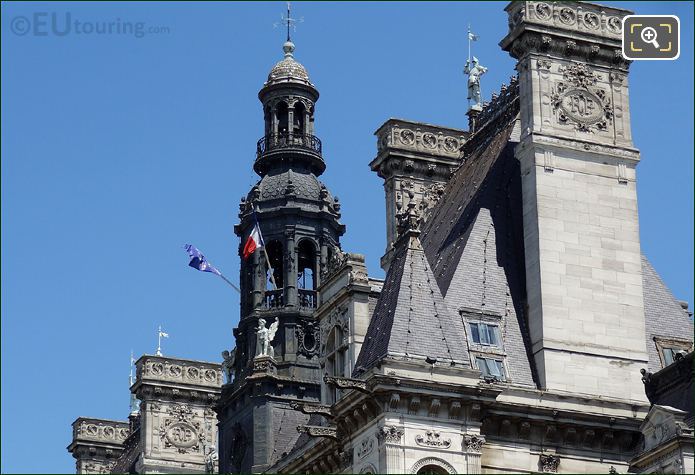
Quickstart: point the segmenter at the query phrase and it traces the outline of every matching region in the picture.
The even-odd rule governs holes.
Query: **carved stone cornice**
[[[576,2],[548,2],[527,1],[511,3],[506,9],[509,17],[509,32],[499,45],[514,57],[520,59],[531,53],[545,54],[627,68],[630,63],[622,57],[621,46],[622,18],[630,11],[600,5]]]
[[[340,389],[351,389],[366,393],[369,393],[366,382],[361,380],[346,378],[333,377],[326,375],[324,378],[324,382],[329,385],[336,387]]]
[[[101,442],[107,444],[121,445],[130,433],[129,422],[125,421],[116,421],[101,419],[80,417],[72,423],[73,431],[73,440],[78,441]]]
[[[613,156],[618,159],[628,160],[637,162],[640,158],[639,152],[635,149],[597,144],[589,140],[585,141],[549,136],[536,132],[524,138],[518,147],[522,150],[528,146],[528,142],[535,144],[545,144],[562,148],[568,148],[580,151],[587,151],[606,156]]]
[[[207,389],[214,390],[219,390],[223,382],[221,364],[179,359],[159,356],[143,355],[136,363],[136,385],[152,383],[175,383],[199,387],[201,391]]]
[[[425,154],[431,156],[457,161],[460,155],[459,151],[466,138],[466,132],[462,130],[449,128],[428,124],[395,119],[389,119],[376,131],[378,155],[386,151],[393,152],[400,151],[418,155]],[[426,166],[422,171],[428,173]],[[414,164],[403,164],[408,167]]]
[[[322,437],[329,438],[334,440],[338,440],[337,433],[337,428],[334,426],[322,426],[302,425],[297,426],[297,431],[300,433],[305,433],[312,437]]]

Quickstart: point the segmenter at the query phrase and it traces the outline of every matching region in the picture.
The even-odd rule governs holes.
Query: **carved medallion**
[[[311,357],[317,355],[319,347],[320,335],[320,327],[312,322],[305,322],[305,323],[298,325],[295,330],[298,348],[298,353],[302,354],[308,357]]]
[[[165,431],[164,435],[165,443],[165,447],[175,446],[180,453],[185,453],[189,449],[197,445],[198,441],[198,437],[196,432],[196,428],[190,424],[183,422],[178,422],[170,425]]]
[[[360,446],[357,450],[357,455],[360,459],[365,457],[370,454],[373,450],[374,446],[374,439],[370,438],[365,439],[361,442]]]
[[[412,145],[415,141],[415,136],[414,132],[408,129],[403,129],[400,133],[400,141],[405,145]]]
[[[198,369],[194,367],[190,367],[186,369],[186,374],[189,379],[195,380],[199,379],[199,377],[200,373]]]
[[[173,365],[169,367],[169,374],[173,377],[178,377],[181,375],[182,371],[180,366],[176,365]]]
[[[565,80],[556,84],[551,96],[551,101],[559,123],[565,125],[573,125],[576,130],[589,133],[606,130],[608,125],[608,121],[613,118],[612,105],[604,90],[596,87],[599,77],[584,64],[574,64],[559,68]]]
[[[422,137],[423,145],[428,148],[435,148],[437,145],[437,138],[434,134],[430,133],[424,133]]]
[[[208,369],[210,370],[206,370],[204,374],[204,379],[209,382],[212,382],[216,380],[217,376],[216,371],[212,370]]]
[[[549,20],[552,16],[552,10],[549,4],[545,3],[538,3],[536,6],[536,14],[539,19],[545,20]]]
[[[587,27],[591,29],[598,30],[600,27],[600,19],[598,15],[596,13],[592,12],[587,12],[584,16],[584,23]]]
[[[168,415],[164,420],[159,429],[160,436],[164,443],[165,448],[174,447],[180,453],[186,453],[200,450],[200,442],[205,441],[205,436],[199,422],[194,420],[194,414],[191,408],[184,404],[171,406],[167,411]]]
[[[454,152],[458,150],[459,144],[458,140],[457,139],[453,137],[447,136],[444,140],[444,147],[449,153]]]
[[[617,34],[621,33],[622,29],[622,20],[618,17],[612,16],[614,17],[609,17],[606,24],[609,31],[613,33]]]
[[[560,9],[558,17],[560,21],[564,24],[569,25],[574,24],[576,20],[576,12],[570,8],[564,7]]]
[[[422,434],[417,435],[415,439],[416,444],[427,447],[431,447],[447,449],[451,446],[451,439],[442,439],[440,433],[432,430],[427,430],[424,435]]]

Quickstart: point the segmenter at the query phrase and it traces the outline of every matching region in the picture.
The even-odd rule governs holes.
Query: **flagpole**
[[[229,280],[222,274],[220,272],[219,276],[235,290],[241,295],[241,290],[234,284]]]
[[[274,277],[273,267],[272,266],[268,255],[265,246],[264,242],[262,248],[265,256],[267,265],[270,272],[270,279],[273,286],[273,290],[277,290],[277,286]]]
[[[270,279],[273,286],[273,290],[277,290],[277,286],[274,277],[273,268],[270,261],[269,257],[267,253],[265,243],[262,237],[262,233],[260,231],[260,226],[258,223],[256,210],[254,208],[253,213],[254,223],[259,229],[260,238],[262,242],[261,243],[262,248],[270,274]]]
[[[156,353],[157,356],[162,356],[161,349],[161,337],[162,333],[161,329],[161,325],[159,325],[158,332],[158,345]]]
[[[468,63],[470,63],[471,55],[471,35],[470,22],[468,25]]]

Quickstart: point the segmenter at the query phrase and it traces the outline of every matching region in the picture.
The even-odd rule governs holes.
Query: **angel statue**
[[[468,59],[464,68],[464,74],[468,74],[468,97],[471,109],[481,110],[482,104],[480,82],[481,76],[487,72],[487,68],[479,64],[479,60],[474,55],[472,62]]]
[[[266,329],[266,321],[263,317],[258,320],[256,351],[256,357],[267,356],[274,357],[274,350],[271,343],[274,338],[278,328],[279,324],[278,318],[276,317],[274,322]]]
[[[234,377],[236,354],[237,350],[236,347],[231,350],[231,352],[226,350],[222,352],[223,362],[221,366],[223,371],[226,376],[228,384],[232,382]]]

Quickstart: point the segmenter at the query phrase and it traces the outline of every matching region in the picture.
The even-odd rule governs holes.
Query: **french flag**
[[[256,249],[262,249],[264,244],[260,228],[257,221],[248,238],[247,239],[243,249],[242,254],[243,259],[246,259],[255,252]]]

